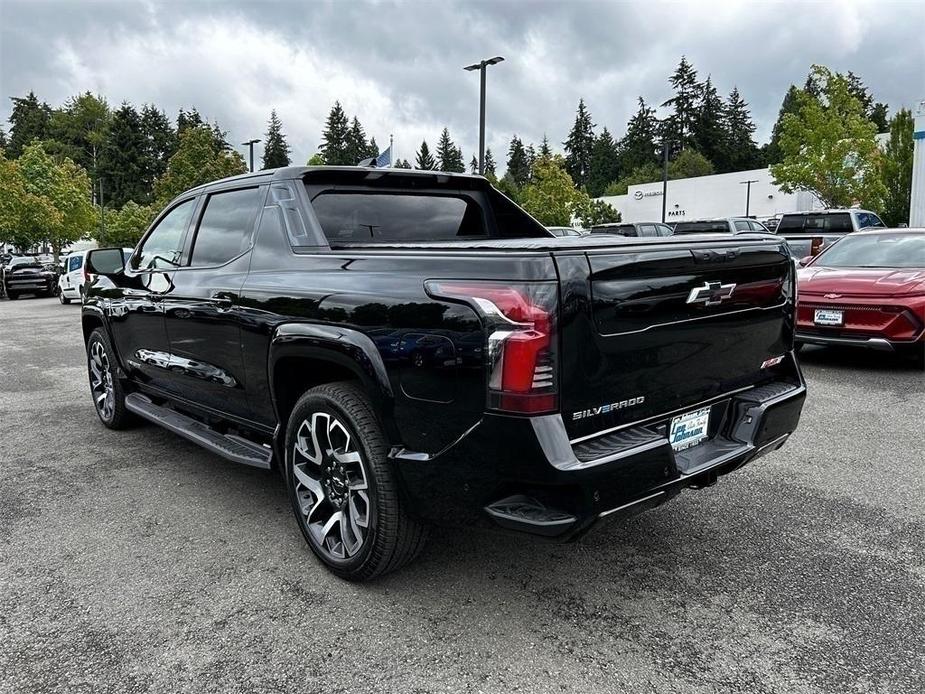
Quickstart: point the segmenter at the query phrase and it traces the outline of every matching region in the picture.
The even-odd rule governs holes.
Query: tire
[[[66,305],[70,304],[71,300],[70,298],[66,297],[63,291],[59,290],[58,297],[61,304]]]
[[[287,425],[285,474],[290,498],[299,528],[313,553],[336,575],[349,581],[365,581],[398,569],[414,559],[426,541],[427,527],[408,515],[400,499],[395,474],[387,457],[388,446],[372,404],[362,389],[349,381],[316,386],[303,394],[293,409]]]
[[[87,342],[88,373],[94,407],[101,422],[108,428],[115,430],[127,429],[134,421],[134,417],[125,407],[125,394],[121,380],[115,376],[113,369],[115,354],[108,337],[102,328],[96,328],[91,334]]]
[[[11,292],[8,292],[7,296],[9,300],[15,300],[19,298],[19,295],[15,292],[9,291]]]

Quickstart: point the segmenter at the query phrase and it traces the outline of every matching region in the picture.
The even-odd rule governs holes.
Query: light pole
[[[241,144],[249,148],[249,168],[250,172],[254,172],[254,144],[261,142],[261,139],[252,139],[248,141]]]
[[[747,180],[739,183],[747,185],[747,189],[746,206],[745,216],[748,217],[750,209],[750,190],[751,184],[759,182],[758,180]]]
[[[480,110],[479,133],[479,175],[484,174],[485,134],[485,113],[486,91],[486,70],[487,66],[497,64],[505,59],[500,56],[496,56],[492,58],[483,60],[477,63],[467,66],[464,69],[468,71],[480,70]]]
[[[662,203],[662,223],[665,223],[666,219],[667,195],[668,170],[669,152],[669,146],[670,142],[666,139],[663,143],[663,180]]]

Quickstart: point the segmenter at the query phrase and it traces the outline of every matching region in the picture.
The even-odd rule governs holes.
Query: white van
[[[62,270],[58,281],[59,291],[58,295],[61,304],[68,304],[73,300],[82,300],[83,285],[85,280],[84,267],[87,255],[92,249],[87,249],[67,254],[62,261]],[[124,249],[126,261],[134,249]]]

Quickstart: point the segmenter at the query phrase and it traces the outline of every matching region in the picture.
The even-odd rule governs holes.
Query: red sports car
[[[925,355],[925,229],[889,229],[854,233],[844,237],[815,257],[802,259],[798,276],[798,306],[796,343],[857,346],[908,353],[920,359]]]

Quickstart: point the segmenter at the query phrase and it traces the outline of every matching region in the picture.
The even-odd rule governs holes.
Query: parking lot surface
[[[688,491],[671,503],[620,524],[603,524],[577,544],[559,546],[517,537],[437,528],[418,562],[373,584],[348,585],[322,569],[302,540],[278,476],[228,463],[150,424],[125,433],[108,431],[98,422],[89,397],[77,306],[62,306],[52,298],[0,303],[0,692],[694,692],[925,692],[925,375],[910,365],[882,354],[857,354],[808,349],[803,360],[810,391],[799,430],[784,448],[703,491]]]

